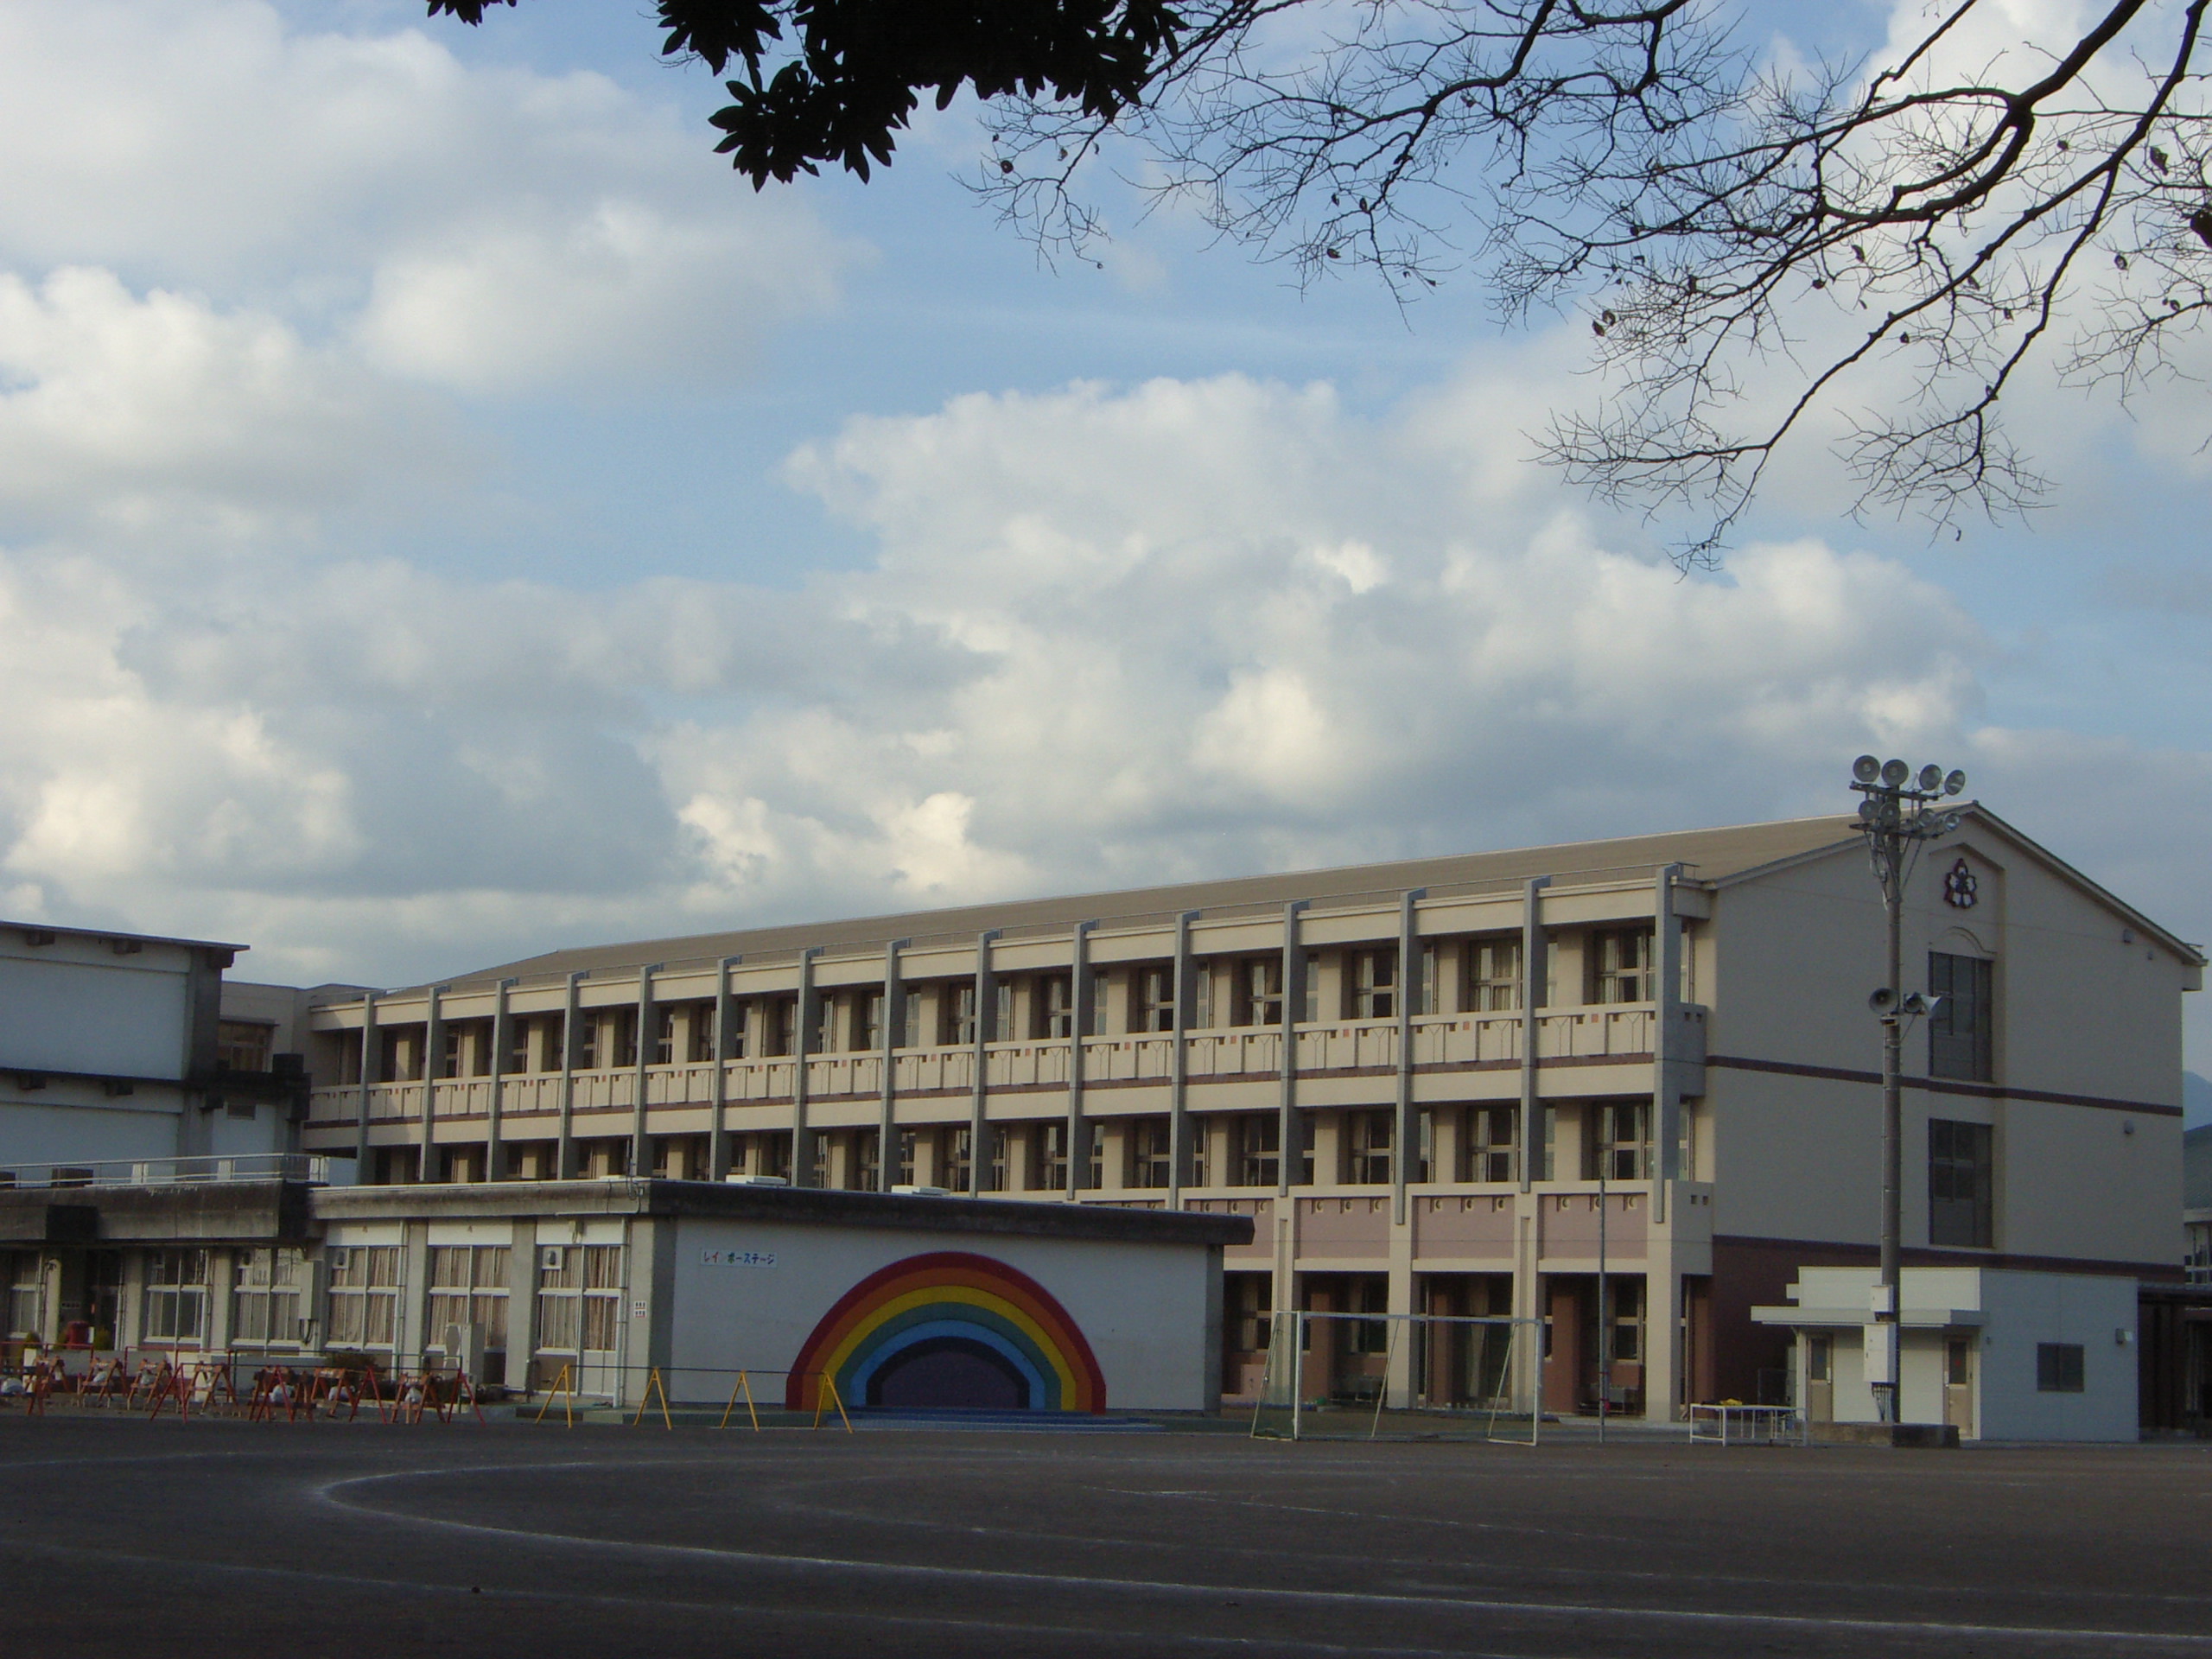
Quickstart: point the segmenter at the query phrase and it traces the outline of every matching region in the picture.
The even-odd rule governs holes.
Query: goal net
[[[1264,1376],[1250,1430],[1253,1437],[1294,1440],[1474,1439],[1534,1445],[1541,1435],[1541,1320],[1529,1319],[1299,1311],[1280,1313],[1271,1323]]]

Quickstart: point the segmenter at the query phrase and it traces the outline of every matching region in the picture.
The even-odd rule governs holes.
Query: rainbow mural
[[[792,1363],[785,1402],[790,1409],[815,1410],[823,1374],[834,1377],[839,1395],[849,1407],[963,1408],[1096,1413],[1105,1410],[1104,1379],[1084,1334],[1058,1301],[1037,1282],[1004,1262],[966,1252],[935,1252],[904,1258],[869,1275],[846,1293],[819,1321]]]

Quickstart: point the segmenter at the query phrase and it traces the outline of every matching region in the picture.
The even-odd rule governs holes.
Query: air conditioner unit
[[[931,1197],[949,1197],[953,1195],[950,1188],[931,1185],[898,1184],[893,1186],[891,1190],[893,1195]]]
[[[558,1245],[542,1245],[539,1249],[539,1262],[541,1272],[557,1273],[563,1270],[565,1263],[565,1248]]]
[[[327,1267],[333,1273],[346,1271],[350,1267],[350,1247],[334,1245],[327,1248],[325,1254]]]

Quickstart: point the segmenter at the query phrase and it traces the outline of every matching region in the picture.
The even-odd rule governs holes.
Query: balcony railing
[[[0,1169],[0,1188],[44,1188],[57,1189],[168,1185],[279,1180],[319,1185],[332,1185],[334,1172],[340,1178],[336,1184],[352,1184],[352,1160],[335,1160],[316,1154],[275,1153],[66,1163],[19,1163]]]
[[[1649,1004],[1539,1010],[1535,1021],[1538,1058],[1548,1065],[1636,1058],[1652,1052],[1657,1014]],[[1524,1026],[1520,1012],[1418,1016],[1411,1022],[1414,1065],[1515,1066],[1522,1061]],[[1398,1062],[1399,1023],[1389,1020],[1314,1021],[1294,1033],[1298,1068],[1302,1075],[1395,1071]],[[1196,1084],[1274,1077],[1281,1071],[1283,1036],[1275,1027],[1204,1028],[1184,1033],[1186,1076]],[[1083,1039],[1084,1078],[1096,1084],[1166,1082],[1173,1076],[1174,1037],[1167,1033],[1134,1033]],[[1071,1041],[1060,1038],[987,1044],[982,1051],[986,1085],[994,1091],[1062,1089],[1068,1081]],[[898,1050],[892,1058],[893,1089],[901,1096],[970,1093],[975,1084],[976,1051],[963,1046]],[[811,1055],[807,1059],[807,1092],[813,1100],[880,1096],[883,1056],[865,1052]],[[726,1101],[734,1106],[790,1099],[797,1061],[784,1056],[722,1061]],[[647,1107],[704,1107],[713,1097],[714,1062],[647,1066],[644,1074]],[[574,1072],[573,1109],[579,1112],[635,1109],[638,1071],[627,1067]],[[502,1113],[510,1117],[556,1112],[561,1105],[561,1073],[510,1073],[502,1079]],[[491,1077],[440,1078],[429,1086],[437,1119],[486,1116],[491,1109]],[[370,1122],[420,1121],[426,1084],[417,1081],[376,1084],[368,1090]],[[316,1117],[352,1119],[361,1089],[355,1084],[315,1089]],[[1676,1039],[1684,1059],[1703,1060],[1703,1009],[1688,1007]]]

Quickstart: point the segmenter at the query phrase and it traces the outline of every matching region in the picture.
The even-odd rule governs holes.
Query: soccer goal
[[[1263,1379],[1251,1427],[1252,1437],[1293,1440],[1478,1439],[1502,1443],[1535,1445],[1541,1427],[1541,1320],[1497,1316],[1451,1316],[1292,1310],[1278,1313],[1272,1321]]]

